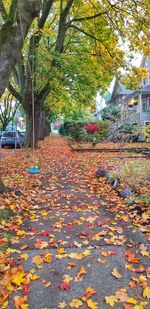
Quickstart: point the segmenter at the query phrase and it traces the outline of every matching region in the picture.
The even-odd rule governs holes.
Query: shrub
[[[111,140],[115,142],[134,142],[143,141],[143,139],[141,131],[141,127],[136,125],[132,125],[126,124],[120,128],[115,130],[116,131],[111,132],[110,137]]]
[[[59,132],[61,135],[66,136],[68,135],[68,133],[63,123],[59,128]]]
[[[118,119],[120,118],[121,113],[119,108],[117,107],[113,107],[107,106],[109,107],[105,107],[102,111],[101,115],[103,120],[109,120],[113,122],[114,122]]]
[[[146,125],[145,126],[143,129],[143,133],[145,138],[147,142],[150,142],[150,124]]]
[[[88,133],[92,133],[100,131],[99,130],[99,126],[96,124],[89,124],[84,127],[84,128]]]
[[[146,188],[149,183],[150,179],[150,165],[148,161],[144,161],[142,162],[137,160],[133,161],[132,160],[127,162],[121,167],[119,166],[112,174],[113,177],[121,180],[121,182],[135,189],[139,188],[140,189],[144,187]]]
[[[141,203],[146,207],[150,207],[150,194],[144,194],[140,196],[132,196],[126,199],[126,203],[127,205],[131,205],[135,203],[140,203],[141,205]]]
[[[110,125],[108,121],[100,120],[96,122],[98,123],[97,124],[99,128],[99,133],[101,137],[101,139],[106,139],[108,136],[109,131],[109,127]]]
[[[70,136],[73,139],[78,142],[82,141],[86,142],[97,143],[106,137],[108,133],[108,124],[104,121],[100,121],[96,123],[92,123],[86,124],[81,121],[66,121],[59,129],[59,133],[62,135],[66,136]]]

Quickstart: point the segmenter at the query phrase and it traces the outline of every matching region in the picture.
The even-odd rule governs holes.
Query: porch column
[[[141,120],[142,106],[142,96],[141,91],[138,96],[138,107],[139,119],[139,123],[141,126]]]

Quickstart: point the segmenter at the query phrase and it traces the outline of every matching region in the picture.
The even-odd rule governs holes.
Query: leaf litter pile
[[[33,176],[28,174],[27,170],[33,163],[33,156],[32,152],[18,150],[15,156],[10,150],[10,155],[2,161],[2,175],[5,183],[8,187],[16,189],[0,196],[0,249],[0,308],[32,309],[77,308],[107,309],[112,307],[120,309],[134,309],[150,308],[150,282],[149,251],[148,240],[142,232],[142,225],[137,222],[131,223],[131,217],[124,202],[103,178],[95,179],[95,169],[98,161],[102,167],[105,163],[105,157],[100,154],[99,156],[75,154],[67,145],[66,141],[59,137],[52,137],[42,142],[34,155],[40,165],[41,171],[40,175]]]

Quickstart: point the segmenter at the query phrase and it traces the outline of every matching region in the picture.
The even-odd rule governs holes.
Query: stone
[[[115,190],[119,187],[120,181],[117,179],[116,178],[113,184],[113,189],[115,189]]]
[[[97,178],[104,177],[109,178],[109,173],[108,172],[104,170],[98,169],[95,174],[96,179]]]
[[[120,192],[120,196],[123,197],[127,197],[132,195],[132,193],[130,189],[129,188],[125,188],[124,190]]]

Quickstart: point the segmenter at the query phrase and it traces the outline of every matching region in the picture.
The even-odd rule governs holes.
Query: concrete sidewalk
[[[60,146],[57,150],[56,156],[56,146],[54,142],[51,146],[52,165],[47,166],[47,174],[41,175],[42,185],[39,189],[37,197],[33,198],[29,216],[25,219],[21,228],[22,232],[12,239],[12,245],[13,249],[21,250],[21,254],[28,254],[27,259],[21,262],[27,272],[31,274],[30,288],[28,296],[29,304],[29,309],[86,308],[95,308],[105,309],[113,307],[118,309],[145,308],[150,308],[150,303],[148,298],[143,296],[143,292],[150,278],[149,266],[148,247],[147,240],[139,230],[132,225],[127,215],[115,217],[115,215],[107,210],[104,202],[109,205],[112,198],[113,191],[105,183],[101,194],[94,193],[90,188],[90,179],[87,177],[85,168],[81,164],[80,157],[71,153],[69,147],[64,148],[63,142],[60,138]],[[20,264],[20,254],[16,255]],[[13,300],[8,307],[13,308]],[[35,275],[38,276],[36,280],[31,277]],[[17,295],[22,292],[16,291]]]

